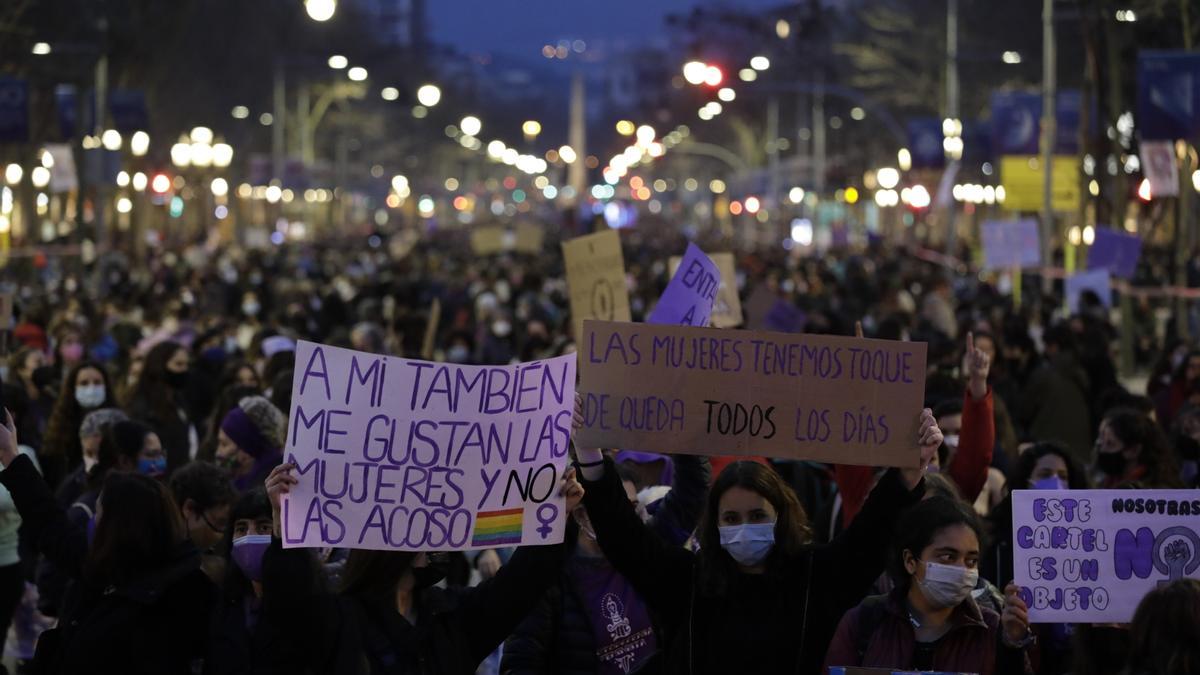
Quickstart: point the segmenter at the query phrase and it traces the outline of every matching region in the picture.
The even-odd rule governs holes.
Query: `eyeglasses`
[[[225,529],[224,527],[219,527],[215,525],[208,519],[207,515],[201,512],[200,517],[207,527],[217,533],[223,534]]]

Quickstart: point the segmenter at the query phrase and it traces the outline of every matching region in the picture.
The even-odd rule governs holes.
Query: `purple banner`
[[[1085,291],[1092,291],[1097,295],[1105,307],[1111,307],[1111,285],[1109,272],[1105,269],[1100,269],[1077,273],[1065,279],[1065,293],[1069,310],[1073,315],[1079,311],[1080,298]]]
[[[1023,268],[1036,267],[1041,264],[1038,225],[1037,221],[1032,219],[1014,221],[985,221],[980,228],[986,269],[992,270],[1018,267]]]
[[[1095,227],[1095,239],[1088,253],[1087,266],[1088,270],[1107,269],[1112,276],[1128,280],[1134,277],[1141,250],[1142,242],[1137,235],[1124,233],[1107,227]]]
[[[1200,513],[1200,490],[1013,490],[1012,495],[1014,579],[1028,608],[1031,623],[1128,623],[1141,600],[1151,590],[1182,578],[1200,578],[1200,538],[1197,534],[1197,518]]]
[[[708,326],[721,280],[719,268],[696,244],[690,244],[677,270],[646,323],[669,325]]]

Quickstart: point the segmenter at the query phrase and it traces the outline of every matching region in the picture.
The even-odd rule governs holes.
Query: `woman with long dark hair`
[[[190,359],[187,350],[175,342],[165,341],[154,346],[146,356],[142,370],[127,404],[128,411],[134,418],[146,421],[159,436],[166,452],[168,474],[195,458],[199,443],[184,391],[189,381]]]
[[[825,659],[825,667],[850,666],[899,670],[978,673],[982,675],[1021,674],[1029,667],[1023,650],[1032,642],[1025,604],[1018,598],[1016,585],[1008,586],[1003,614],[977,603],[973,595],[979,575],[982,527],[972,509],[958,501],[935,496],[909,509],[898,524],[888,572],[896,587],[889,595],[870,596],[843,617]]]
[[[346,565],[339,594],[324,593],[320,576],[314,571],[311,554],[305,550],[281,548],[281,499],[297,481],[292,463],[278,466],[266,481],[273,511],[275,537],[262,556],[264,620],[295,642],[293,649],[307,653],[305,664],[316,672],[333,672],[342,675],[468,675],[503,642],[535,605],[562,568],[565,545],[521,546],[495,576],[476,587],[455,593],[433,587],[446,575],[441,556],[424,552],[353,549]],[[569,512],[579,505],[584,491],[569,469],[560,489]]]
[[[82,462],[82,445],[79,434],[81,423],[88,412],[107,407],[116,407],[107,372],[98,364],[84,360],[73,366],[63,381],[61,389],[50,417],[39,453],[39,462],[48,485],[57,488],[67,474]]]
[[[86,530],[72,527],[28,457],[18,456],[14,425],[10,415],[0,431],[0,482],[10,491],[25,528],[40,552],[75,579],[64,599],[58,627],[43,633],[36,646],[35,669],[38,673],[61,674],[105,672],[191,674],[204,657],[207,638],[207,621],[216,590],[200,569],[198,552],[188,543],[182,519],[166,487],[159,481],[131,472],[111,472],[105,481],[92,536]]]
[[[1146,415],[1132,409],[1119,408],[1106,413],[1096,443],[1095,465],[1097,470],[1103,477],[1100,487],[1111,488],[1135,485],[1142,488],[1182,488],[1179,468],[1174,453],[1162,428]]]
[[[828,546],[811,545],[808,519],[795,493],[772,469],[753,462],[736,462],[723,469],[710,491],[699,530],[699,554],[668,545],[648,530],[630,504],[614,468],[598,449],[578,448],[587,512],[605,556],[632,584],[658,618],[665,636],[664,659],[667,669],[697,674],[751,672],[766,675],[819,672],[824,652],[843,613],[864,598],[883,569],[888,540],[901,510],[919,501],[924,494],[923,473],[944,439],[929,410],[923,411],[917,443],[920,447],[921,469],[890,470],[880,480],[853,523]],[[583,422],[578,396],[574,421],[576,428]]]

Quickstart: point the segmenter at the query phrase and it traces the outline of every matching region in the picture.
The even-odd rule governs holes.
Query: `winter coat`
[[[915,632],[906,605],[904,590],[895,590],[887,596],[873,596],[845,614],[838,627],[825,659],[825,669],[834,666],[856,666],[897,670],[914,670]],[[973,598],[969,597],[955,608],[951,617],[952,628],[936,642],[932,671],[943,672],[976,673],[980,675],[1021,675],[1032,672],[1023,649],[1010,648],[1004,644],[1000,615],[991,609],[979,607]]]
[[[520,547],[493,578],[456,594],[433,587],[417,595],[417,624],[413,625],[396,611],[393,597],[334,595],[316,590],[322,584],[317,571],[303,559],[302,549],[283,549],[277,538],[268,550],[264,562],[264,605],[280,601],[272,605],[284,634],[291,638],[283,647],[305,655],[312,672],[345,675],[473,675],[479,664],[493,652],[531,610],[558,574],[564,559],[564,545]]]
[[[734,572],[724,593],[712,594],[700,584],[697,554],[666,544],[642,523],[629,503],[610,460],[601,479],[594,481],[584,480],[585,504],[602,549],[615,568],[630,581],[662,625],[665,672],[695,675],[742,672],[766,675],[820,672],[821,658],[843,613],[862,599],[883,570],[888,543],[900,513],[924,495],[924,482],[909,492],[895,470],[887,472],[852,525],[829,545],[805,547],[794,559],[780,560],[775,552],[767,565],[781,572],[757,575]]]
[[[37,644],[33,671],[40,674],[117,673],[124,675],[189,675],[203,667],[208,617],[215,598],[215,587],[200,569],[200,555],[190,544],[182,543],[170,562],[134,581],[101,589],[83,577],[83,563],[89,548],[85,531],[72,527],[28,457],[19,456],[0,475],[0,482],[12,493],[15,504],[39,551],[75,579],[63,598],[58,626],[43,633]]]

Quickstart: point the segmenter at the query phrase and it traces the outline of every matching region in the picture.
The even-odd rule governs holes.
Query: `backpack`
[[[853,627],[854,646],[860,662],[864,658],[874,633],[882,622],[887,613],[887,607],[888,595],[876,595],[865,598],[859,605],[855,623]]]

